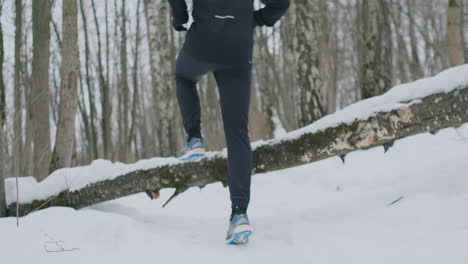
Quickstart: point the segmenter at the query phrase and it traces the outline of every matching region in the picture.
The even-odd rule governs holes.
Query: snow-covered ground
[[[228,191],[218,183],[207,186],[203,190],[191,189],[177,198],[164,209],[160,207],[173,190],[163,190],[160,200],[151,201],[143,193],[78,210],[67,208],[50,208],[33,213],[20,219],[20,225],[17,229],[15,218],[0,219],[0,249],[1,263],[113,263],[322,263],[380,263],[425,263],[468,264],[468,123],[457,129],[444,129],[435,135],[422,134],[400,140],[385,154],[382,147],[350,153],[344,165],[338,157],[289,169],[253,176],[251,205],[249,215],[255,230],[250,243],[244,246],[230,246],[223,244],[229,213]]]

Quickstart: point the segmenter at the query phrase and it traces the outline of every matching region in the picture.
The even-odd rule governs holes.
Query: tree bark
[[[29,72],[30,63],[22,63],[22,75],[24,86],[24,99],[26,111],[25,130],[25,142],[23,150],[24,163],[22,169],[21,175],[33,175],[34,162],[33,161],[33,147],[32,149],[33,142],[32,119],[31,95],[32,93],[32,77]],[[23,62],[31,61],[30,60],[28,49],[23,49]],[[23,42],[25,47],[28,46],[28,34],[24,34]]]
[[[129,151],[127,147],[127,140],[129,136],[129,95],[128,75],[127,60],[127,30],[126,25],[127,21],[125,4],[126,0],[122,0],[121,9],[121,23],[120,27],[121,33],[120,61],[121,76],[120,81],[122,91],[119,93],[120,99],[120,104],[121,108],[119,118],[119,122],[122,126],[119,137],[120,139],[120,160],[126,162],[127,162]]]
[[[137,0],[137,7],[135,17],[136,17],[135,42],[135,47],[133,55],[134,56],[132,77],[133,87],[133,95],[131,117],[131,121],[130,128],[126,143],[127,147],[126,147],[130,152],[132,142],[135,142],[135,152],[138,152],[138,148],[136,142],[136,131],[135,127],[138,123],[138,116],[137,114],[139,102],[138,97],[139,99],[139,82],[138,78],[139,64],[139,54],[141,38],[140,33],[140,0]],[[137,154],[139,153],[135,153],[135,158],[137,158]]]
[[[450,61],[451,66],[456,66],[464,64],[464,48],[462,44],[462,33],[461,35],[462,30],[460,29],[462,20],[461,17],[462,14],[460,6],[461,6],[461,0],[449,0],[447,22],[448,20],[448,34],[447,36],[448,50]]]
[[[391,57],[391,32],[389,22],[387,5],[384,0],[368,1],[364,0],[358,7],[360,12],[358,22],[359,31],[358,44],[359,53],[361,57],[359,61],[359,77],[362,99],[380,95],[391,87],[392,74],[391,73],[392,66]]]
[[[377,113],[366,120],[357,120],[349,124],[344,123],[312,133],[306,133],[296,138],[258,146],[253,151],[254,162],[253,167],[255,173],[259,173],[292,167],[338,155],[342,157],[352,151],[383,145],[386,149],[392,145],[395,140],[420,133],[429,132],[433,133],[441,129],[449,127],[457,127],[468,122],[468,86],[448,93],[434,94],[420,99],[419,103],[400,102],[407,105],[398,109],[386,112]],[[75,209],[145,191],[157,192],[163,188],[176,188],[175,195],[179,194],[191,187],[202,187],[207,184],[220,181],[226,185],[227,179],[227,168],[225,159],[219,154],[209,158],[203,159],[199,162],[185,162],[174,165],[166,165],[155,168],[135,171],[115,178],[94,183],[75,191],[65,191],[43,201],[35,201],[30,204],[21,204],[19,214],[24,215],[39,207],[43,208],[51,206],[69,206]],[[14,203],[9,205],[10,210],[16,207]],[[9,210],[9,214],[13,215],[15,211]]]
[[[4,142],[4,130],[3,126],[0,126],[0,178],[0,217],[3,217],[7,215],[6,197],[5,188],[5,176],[4,159],[5,161],[4,154],[5,145]],[[1,123],[3,121],[1,120],[0,120]]]
[[[101,126],[102,130],[103,156],[107,159],[111,159],[111,121],[110,123],[111,113],[109,87],[108,79],[105,78],[104,73],[104,69],[102,61],[102,52],[101,37],[101,33],[95,6],[95,1],[93,0],[91,1],[93,12],[95,25],[97,34],[98,54],[97,58],[98,62],[98,67],[99,83],[101,94],[101,109],[102,113]],[[108,43],[107,26],[107,18],[106,16],[106,43]],[[107,16],[107,4],[107,0],[106,0],[105,5],[105,11]],[[108,53],[108,46],[106,46],[106,53]]]
[[[88,32],[88,28],[86,12],[83,5],[83,0],[79,0],[80,2],[80,7],[81,15],[83,23],[83,29],[85,44],[85,60],[86,84],[88,92],[88,101],[90,109],[88,127],[89,125],[88,139],[90,147],[90,152],[91,160],[96,159],[99,155],[97,144],[97,134],[95,126],[95,121],[96,109],[94,101],[94,93],[91,80],[90,63],[90,52]],[[82,110],[86,113],[86,109]]]
[[[3,43],[3,32],[2,25],[0,22],[0,218],[6,215],[5,187],[4,183],[5,176],[5,149],[6,149],[4,133],[4,128],[6,121],[6,110],[5,91],[5,87],[3,77],[4,50]],[[2,7],[3,3],[0,3],[0,20],[2,17]]]
[[[326,114],[326,108],[324,104],[324,99],[322,95],[324,80],[320,73],[320,68],[323,62],[320,59],[320,52],[319,48],[321,36],[317,33],[321,30],[318,26],[318,18],[310,15],[319,13],[314,11],[314,6],[319,2],[308,0],[297,0],[295,5],[296,17],[296,41],[298,55],[297,78],[297,83],[300,95],[300,117],[299,126],[303,126],[317,120]]]
[[[59,111],[59,118],[56,136],[55,147],[52,155],[52,159],[49,174],[58,169],[71,166],[71,161],[73,148],[73,144],[75,132],[75,119],[78,100],[77,86],[78,76],[78,40],[77,17],[77,0],[64,0],[62,18],[63,46],[61,50],[62,57],[61,74],[60,102]]]
[[[295,1],[291,1],[289,11],[281,21],[280,28],[280,35],[282,50],[282,57],[281,57],[283,66],[282,71],[282,80],[281,87],[295,87],[291,89],[280,89],[278,96],[283,104],[279,104],[278,111],[279,116],[286,130],[293,130],[298,128],[298,120],[299,122],[298,114],[299,110],[297,106],[297,97],[298,89],[296,76],[298,64],[297,65],[298,58],[295,47],[297,42],[296,37],[296,16],[295,8],[296,4]]]
[[[13,146],[13,175],[20,176],[21,172],[23,157],[22,149],[23,149],[22,112],[21,87],[20,80],[21,66],[21,51],[23,32],[22,28],[23,22],[23,5],[22,0],[15,0],[15,54],[14,77],[15,90],[14,91],[14,117],[13,134],[15,139]]]
[[[157,150],[155,155],[164,156],[173,155],[177,153],[177,141],[175,128],[176,126],[175,121],[175,89],[172,74],[172,67],[159,67],[163,63],[169,65],[174,65],[171,63],[174,59],[171,55],[171,45],[169,33],[170,29],[170,16],[168,0],[146,0],[146,14],[148,29],[148,39],[150,58],[150,63],[154,106],[154,116],[156,123]]]
[[[49,25],[51,16],[51,0],[37,0],[32,3],[33,9],[33,45],[32,78],[32,89],[31,108],[33,136],[34,146],[33,150],[34,154],[34,176],[39,182],[48,176],[51,152],[49,113],[49,68],[50,46],[50,29]]]

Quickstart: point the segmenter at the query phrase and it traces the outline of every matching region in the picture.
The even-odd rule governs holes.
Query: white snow
[[[279,119],[275,121],[278,126],[275,132],[275,138],[267,141],[259,140],[251,144],[253,149],[266,144],[275,144],[285,140],[296,138],[306,133],[311,133],[344,123],[350,123],[357,119],[363,120],[379,112],[392,110],[407,105],[420,102],[419,98],[438,93],[445,93],[468,86],[468,64],[446,70],[433,77],[422,79],[414,82],[396,86],[383,95],[360,101],[342,110],[321,119],[308,126],[286,133],[281,130]],[[88,166],[60,169],[40,183],[29,177],[19,179],[19,203],[30,203],[35,200],[44,200],[65,190],[77,190],[95,182],[112,179],[135,170],[155,168],[161,166],[183,162],[174,157],[167,158],[156,158],[139,161],[133,164],[113,163],[106,160],[97,160]],[[16,201],[16,182],[14,178],[5,179],[7,205]],[[220,156],[227,157],[227,150],[225,147],[222,151],[212,152],[207,152],[207,157],[211,158]]]
[[[273,113],[273,115],[271,119],[274,125],[273,138],[280,138],[286,135],[287,133],[286,129],[284,128],[280,119],[278,115],[276,110],[274,110]]]
[[[228,222],[229,208],[228,190],[217,183],[206,186],[202,191],[193,188],[182,194],[163,209],[161,205],[172,194],[172,190],[162,190],[160,199],[151,201],[143,193],[77,210],[58,207],[38,211],[20,219],[20,227],[16,228],[16,219],[12,217],[0,219],[0,244],[2,263],[110,263],[114,264],[127,263],[293,263],[362,264],[369,263],[390,264],[439,263],[464,264],[468,262],[468,123],[457,129],[443,129],[435,135],[426,133],[399,140],[385,154],[382,147],[349,153],[344,165],[339,158],[332,158],[294,168],[253,176],[252,195],[249,215],[254,228],[254,234],[249,244],[244,246],[228,246],[223,243]],[[404,198],[389,207],[388,205],[400,197]]]

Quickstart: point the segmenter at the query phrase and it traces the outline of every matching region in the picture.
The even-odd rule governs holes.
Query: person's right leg
[[[222,115],[228,155],[228,179],[232,209],[231,219],[236,214],[245,214],[250,200],[250,189],[252,169],[252,154],[248,129],[248,120],[250,100],[251,70],[251,64],[247,64],[220,69],[214,72],[215,77],[218,85]]]
[[[248,242],[249,238],[252,234],[252,230],[247,215],[247,209],[250,199],[250,190],[252,167],[252,154],[248,130],[248,119],[250,99],[251,71],[251,65],[247,63],[243,65],[228,67],[223,67],[214,72],[218,86],[220,97],[220,101],[224,127],[228,153],[228,179],[232,210],[226,240],[227,244],[243,244]]]
[[[186,53],[185,51],[181,50],[176,61],[176,93],[180,111],[181,112],[184,128],[188,136],[186,141],[189,141],[192,137],[201,138],[201,116],[199,95],[196,88],[196,84],[202,76],[210,71],[211,65],[207,63],[197,60]]]

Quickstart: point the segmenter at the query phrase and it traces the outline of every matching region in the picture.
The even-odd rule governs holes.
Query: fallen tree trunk
[[[434,133],[441,129],[449,127],[457,127],[468,122],[468,87],[447,93],[432,94],[413,103],[392,111],[378,113],[365,120],[357,120],[348,124],[342,124],[312,133],[306,133],[293,139],[275,141],[256,147],[253,152],[255,173],[264,172],[287,168],[335,156],[343,156],[352,151],[382,145],[387,149],[395,140],[419,133],[428,132]],[[54,206],[67,206],[75,208],[79,208],[141,192],[150,190],[156,193],[163,188],[177,188],[172,198],[191,187],[202,187],[210,183],[221,182],[226,186],[227,178],[227,168],[225,158],[219,155],[204,159],[199,162],[186,162],[174,165],[167,165],[151,169],[134,171],[111,180],[97,182],[75,191],[64,191],[46,200],[40,201],[35,201],[30,204],[20,204],[20,215],[24,215],[39,208]],[[9,204],[9,214],[14,216],[16,204]]]

